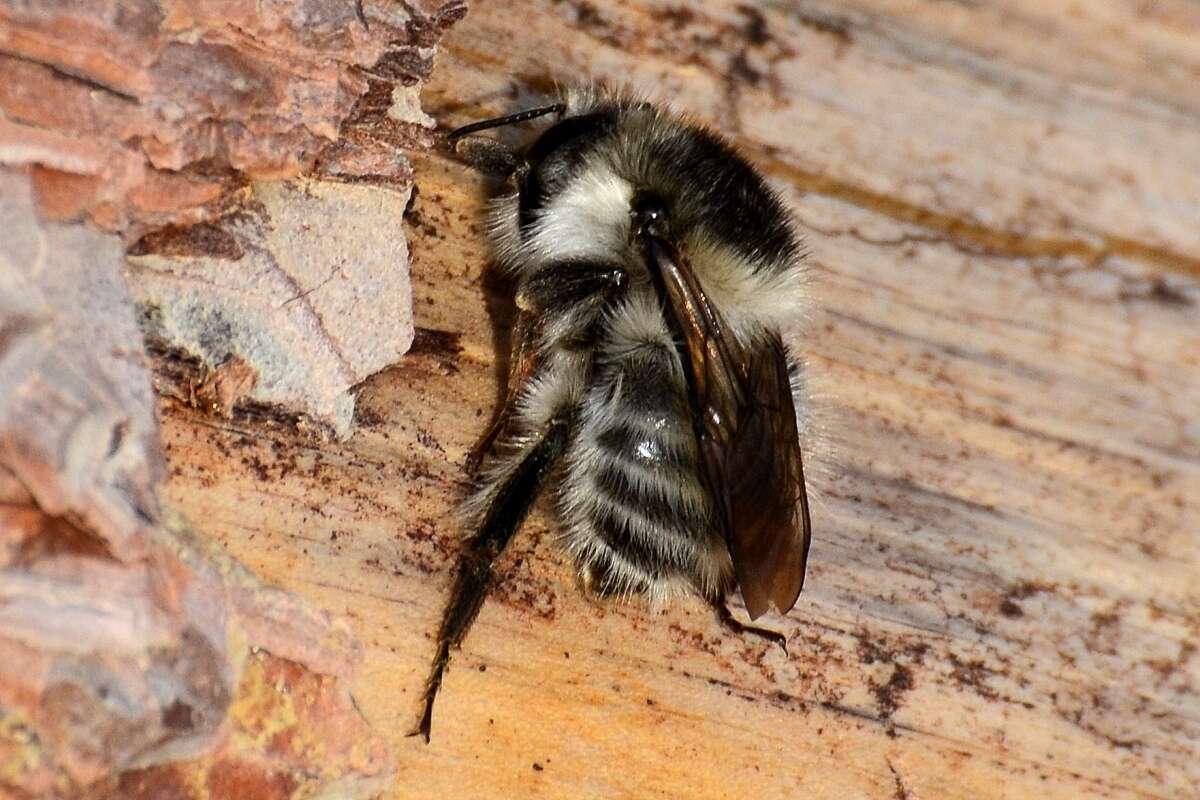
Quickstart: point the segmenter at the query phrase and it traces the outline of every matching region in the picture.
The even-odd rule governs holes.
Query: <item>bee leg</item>
[[[505,178],[525,170],[525,161],[523,157],[502,143],[490,138],[479,136],[464,136],[451,141],[449,145],[451,150],[458,159],[480,172],[500,178]]]
[[[490,425],[477,445],[468,453],[465,464],[465,471],[472,476],[477,475],[483,461],[494,445],[500,433],[506,428],[512,413],[511,398],[500,411]]]
[[[505,403],[479,442],[467,456],[465,467],[468,474],[474,475],[494,445],[498,437],[507,427],[522,389],[535,372],[538,363],[536,346],[534,345],[535,315],[519,308],[511,335],[512,345],[508,372]]]
[[[505,403],[479,442],[467,456],[465,467],[468,474],[475,474],[510,420],[520,393],[539,366],[538,340],[547,310],[567,304],[580,308],[594,308],[610,303],[617,293],[625,289],[628,279],[625,269],[611,264],[598,264],[589,269],[577,264],[569,280],[534,277],[516,296],[517,313],[511,335],[511,353],[509,361]]]
[[[550,472],[567,444],[570,420],[567,413],[561,412],[548,422],[540,438],[530,446],[495,492],[476,534],[467,542],[439,632],[436,653],[423,697],[423,712],[416,729],[410,735],[422,735],[427,743],[430,736],[433,705],[453,648],[459,647],[480,609],[492,582],[492,569],[530,508],[544,479]]]
[[[790,656],[787,643],[787,637],[783,633],[767,628],[740,622],[733,615],[724,601],[718,600],[714,605],[718,619],[722,626],[739,636],[753,635],[778,644],[786,656]]]

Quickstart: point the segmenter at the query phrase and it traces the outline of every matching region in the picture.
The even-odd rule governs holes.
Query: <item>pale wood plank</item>
[[[543,507],[510,554],[511,577],[484,611],[447,679],[429,747],[407,738],[450,573],[464,458],[498,398],[496,322],[504,325],[504,298],[486,286],[482,182],[439,156],[416,157],[419,192],[409,219],[417,326],[451,335],[419,337],[417,351],[364,387],[357,433],[346,445],[313,445],[278,432],[167,407],[163,432],[171,447],[171,500],[261,574],[351,617],[369,652],[357,700],[397,751],[400,797],[1183,797],[1200,782],[1200,665],[1194,649],[1200,627],[1200,128],[1194,82],[1200,51],[1194,4],[1044,4],[992,7],[861,1],[840,6],[770,4],[765,42],[735,4],[707,4],[678,27],[667,5],[481,4],[450,34],[424,105],[449,125],[521,104],[525,88],[552,73],[654,79],[683,106],[736,135],[793,202],[811,243],[815,307],[808,345],[829,445],[815,474],[817,531],[805,595],[785,623],[792,654],[724,634],[702,603],[685,603],[660,615],[592,602],[577,590]],[[724,74],[742,51],[759,84],[733,81]]]

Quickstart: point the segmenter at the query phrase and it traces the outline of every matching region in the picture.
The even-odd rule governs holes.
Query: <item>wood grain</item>
[[[873,2],[670,5],[642,0],[625,4],[527,1],[479,5],[449,34],[423,105],[446,126],[520,106],[555,76],[638,80],[736,138],[794,206],[811,248],[814,311],[805,337],[825,445],[814,455],[814,542],[805,594],[785,621],[791,656],[764,641],[727,634],[701,602],[684,602],[662,613],[590,600],[577,587],[544,503],[512,547],[505,579],[451,665],[428,746],[404,736],[411,728],[460,534],[455,518],[466,454],[485,428],[499,397],[510,303],[487,269],[482,180],[435,154],[414,155],[418,194],[406,221],[411,243],[417,340],[411,355],[364,386],[354,436],[344,445],[315,444],[247,420],[210,418],[163,401],[172,503],[263,576],[349,617],[369,649],[356,700],[394,747],[401,777],[390,798],[459,797],[1189,797],[1200,778],[1200,224],[1200,9],[1186,2],[1006,3]]]

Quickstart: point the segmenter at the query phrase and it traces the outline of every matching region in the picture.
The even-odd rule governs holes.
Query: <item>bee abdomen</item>
[[[613,458],[627,460],[643,468],[651,474],[663,473],[665,478],[670,471],[686,471],[694,467],[694,455],[683,441],[677,436],[663,437],[661,431],[648,432],[631,423],[620,423],[604,430],[596,436],[596,444]]]
[[[702,530],[708,525],[707,503],[701,487],[690,477],[679,473],[671,475],[645,474],[638,465],[627,469],[612,463],[600,469],[592,478],[598,494],[610,504],[627,509],[632,516],[653,525],[667,529]]]
[[[585,424],[574,447],[580,462],[587,462],[587,468],[570,470],[564,483],[564,509],[571,547],[590,570],[617,582],[608,588],[615,591],[651,591],[659,581],[681,578],[693,583],[712,548],[711,506],[706,491],[699,481],[694,440],[685,417],[660,407],[655,414],[635,413],[592,426]],[[621,399],[630,401],[628,392]]]

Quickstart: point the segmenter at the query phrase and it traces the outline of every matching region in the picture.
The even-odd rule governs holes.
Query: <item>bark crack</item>
[[[99,81],[93,78],[75,73],[58,65],[9,50],[0,50],[0,55],[47,69],[57,77],[80,84],[94,90],[102,91],[117,98],[137,105],[141,103],[140,99],[136,96]]]

